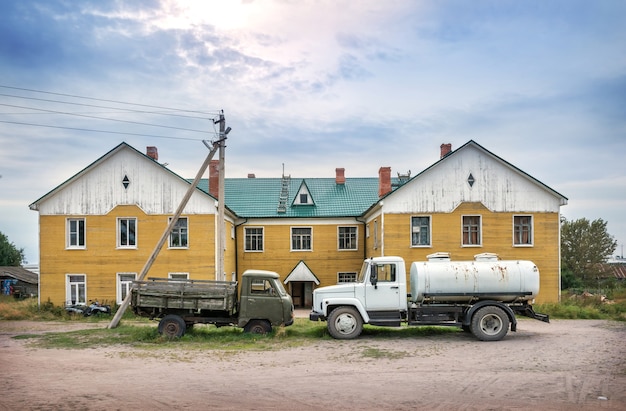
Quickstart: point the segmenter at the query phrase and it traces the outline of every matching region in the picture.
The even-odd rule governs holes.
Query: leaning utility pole
[[[219,131],[219,159],[218,196],[218,210],[217,233],[217,239],[216,243],[217,251],[217,255],[215,279],[218,281],[225,281],[225,268],[224,263],[225,241],[225,189],[224,185],[225,173],[225,142],[227,134],[231,131],[231,127],[225,128],[225,118],[222,111],[219,118],[215,123],[219,122],[220,126]]]
[[[146,262],[137,280],[142,281],[151,267],[175,225],[196,188],[202,176],[208,167],[215,153],[223,144],[223,140],[226,133],[220,133],[220,138],[216,141],[211,143],[214,145],[197,174],[193,182],[187,191],[165,231]],[[130,302],[132,295],[132,288],[126,296],[108,327],[110,329],[117,327]],[[222,114],[219,118],[223,118]],[[209,146],[203,141],[205,145]]]

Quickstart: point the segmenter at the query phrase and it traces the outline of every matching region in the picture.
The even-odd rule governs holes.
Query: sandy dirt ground
[[[261,352],[187,351],[181,343],[181,350],[161,349],[149,350],[124,347],[66,350],[31,348],[27,340],[12,338],[16,335],[68,330],[81,324],[0,321],[0,388],[0,410],[153,410],[170,409],[259,410],[607,410],[626,410],[626,323],[593,320],[555,320],[548,324],[531,320],[520,320],[517,333],[510,333],[500,342],[480,342],[469,334],[461,333],[406,339],[367,337],[349,341],[322,340],[309,346]],[[103,323],[88,326],[106,327]]]

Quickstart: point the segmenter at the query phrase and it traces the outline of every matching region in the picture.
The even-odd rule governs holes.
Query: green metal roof
[[[378,194],[379,183],[378,178],[346,178],[345,184],[337,184],[334,178],[292,178],[288,181],[288,195],[285,212],[279,212],[278,208],[282,187],[282,178],[226,178],[224,187],[227,207],[241,217],[260,218],[349,217],[359,216],[379,199]],[[294,204],[294,199],[304,181],[315,205],[300,205]],[[208,193],[208,179],[203,179],[199,184],[199,188]]]

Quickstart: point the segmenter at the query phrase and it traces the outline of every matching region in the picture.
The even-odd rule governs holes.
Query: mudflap
[[[544,322],[548,323],[550,322],[548,314],[536,313],[531,306],[526,306],[523,312],[521,313],[525,316],[528,317]]]

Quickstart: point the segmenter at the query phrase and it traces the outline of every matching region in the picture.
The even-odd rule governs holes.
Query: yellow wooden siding
[[[534,261],[540,272],[540,291],[536,302],[557,302],[559,298],[559,213],[493,213],[479,203],[464,203],[451,213],[413,214],[384,214],[384,254],[402,256],[407,263],[425,260],[427,255],[436,252],[449,252],[453,260],[473,260],[476,254],[487,252],[498,254],[501,259],[521,259]],[[432,220],[432,247],[411,247],[411,216],[429,215]],[[513,215],[533,215],[533,246],[513,246],[513,219]],[[481,215],[482,246],[462,246],[462,215]]]
[[[263,226],[264,248],[262,252],[251,252],[245,251],[245,231],[243,226],[237,227],[239,273],[252,268],[276,271],[283,281],[302,259],[321,282],[319,286],[337,284],[337,272],[359,272],[364,256],[364,229],[362,225],[351,224],[325,225],[304,225],[271,225]],[[291,251],[291,227],[312,227],[312,251]],[[358,250],[338,250],[338,226],[358,226]],[[251,222],[247,227],[262,227]]]
[[[86,218],[86,249],[66,249],[66,224],[67,216],[40,216],[41,302],[49,300],[57,305],[65,303],[66,289],[66,274],[86,274],[87,300],[96,299],[114,304],[116,297],[117,273],[134,273],[139,274],[169,222],[170,215],[148,215],[136,206],[119,206],[104,216],[73,216],[69,218]],[[169,272],[188,272],[191,279],[215,279],[214,215],[182,215],[188,219],[188,229],[189,249],[170,249],[166,242],[148,274],[148,277],[167,277]],[[137,218],[137,249],[117,249],[117,217],[126,217]]]

